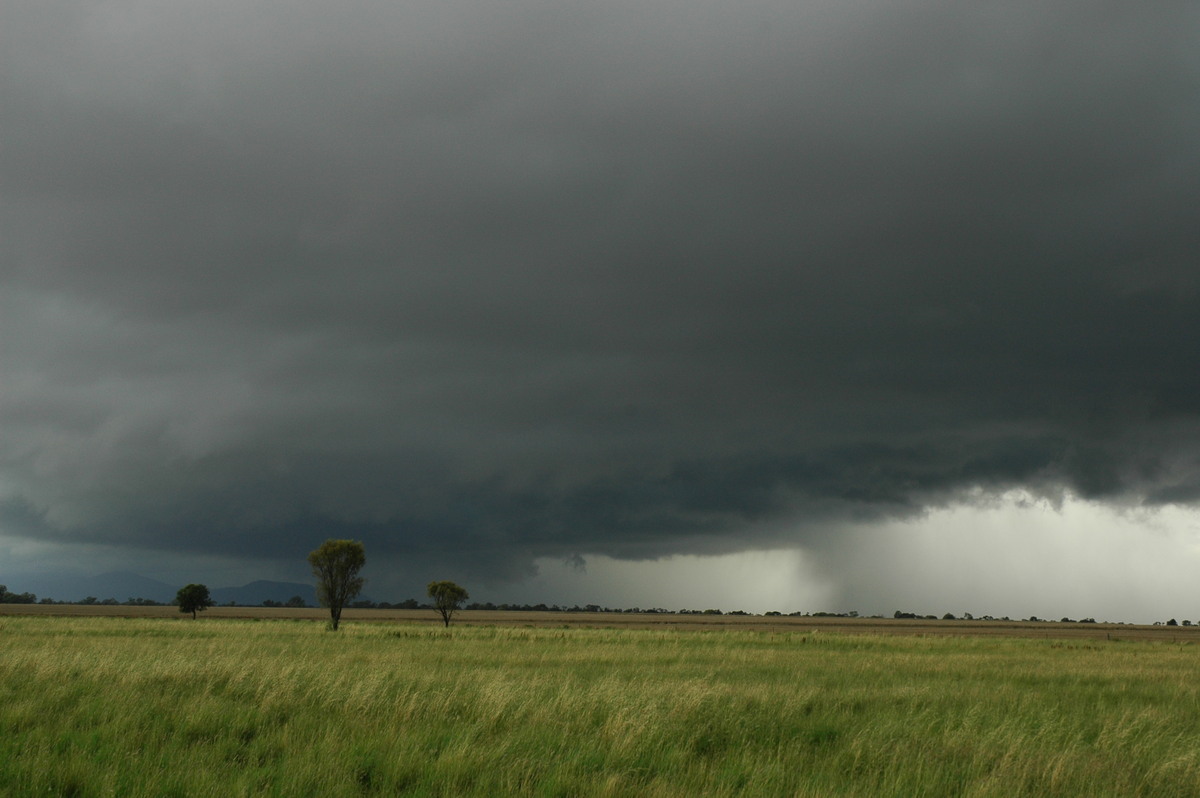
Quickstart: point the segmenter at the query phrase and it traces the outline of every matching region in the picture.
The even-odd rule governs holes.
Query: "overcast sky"
[[[1068,614],[1134,619],[1200,616],[1200,14],[1196,3],[720,2],[184,2],[0,0],[0,582],[38,569],[121,567],[166,580],[308,579],[303,556],[328,536],[365,541],[371,592],[380,599],[418,595],[427,580],[452,577],[489,599],[766,609]]]

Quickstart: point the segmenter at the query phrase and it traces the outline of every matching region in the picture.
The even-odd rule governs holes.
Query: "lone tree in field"
[[[428,596],[433,599],[434,607],[440,614],[446,627],[448,627],[454,613],[469,596],[465,589],[451,581],[436,581],[429,583],[427,589]]]
[[[365,563],[365,551],[361,541],[330,539],[308,555],[308,560],[317,579],[316,589],[317,597],[321,605],[329,608],[331,615],[331,627],[334,632],[338,629],[343,608],[360,592],[366,580],[357,575]]]
[[[214,605],[208,589],[204,584],[189,584],[178,590],[176,599],[181,613],[191,613],[194,620],[198,611],[203,611]]]

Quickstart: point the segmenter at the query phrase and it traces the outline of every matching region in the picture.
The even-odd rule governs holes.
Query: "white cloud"
[[[857,612],[890,616],[896,609],[940,616],[945,612],[1057,620],[1064,617],[1146,623],[1174,618],[1200,620],[1200,510],[1177,506],[1121,510],[1069,496],[1056,505],[1021,490],[936,510],[908,521],[850,527],[828,537],[838,542],[818,550],[780,549],[713,556],[677,556],[645,561],[626,561],[590,555],[583,571],[565,561],[539,559],[539,574],[496,597],[496,601],[701,609]]]
[[[1015,490],[984,505],[963,504],[933,511],[914,520],[848,530],[822,557],[823,566],[836,572],[840,584],[839,595],[865,612],[888,613],[898,609],[926,614],[963,611],[997,616],[1059,618],[1066,616],[1141,622],[1200,616],[1200,511],[1182,507],[1122,510],[1068,496],[1057,506]]]
[[[539,574],[513,591],[519,602],[573,604],[599,604],[603,606],[678,609],[720,608],[727,611],[738,609],[759,613],[772,610],[785,612],[827,608],[829,582],[814,572],[803,553],[796,550],[767,550],[712,556],[683,555],[644,561],[623,561],[604,556],[587,556],[584,570],[564,561],[538,560]]]

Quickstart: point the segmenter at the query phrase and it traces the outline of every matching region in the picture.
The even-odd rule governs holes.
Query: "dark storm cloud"
[[[0,484],[3,531],[10,535],[292,557],[328,533],[365,538],[373,548],[515,576],[535,557],[603,552],[628,557],[761,547],[753,521],[794,514],[800,541],[830,520],[906,516],[975,487],[1075,493],[1117,502],[1191,502],[1200,496],[1200,333],[1197,208],[1200,204],[1200,19],[1191,5],[1045,4],[588,4],[215,3],[203,5],[8,3],[0,35],[0,203]]]

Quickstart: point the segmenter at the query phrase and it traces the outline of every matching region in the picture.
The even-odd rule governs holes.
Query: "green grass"
[[[0,619],[0,794],[82,796],[638,795],[1062,796],[1200,796],[1200,648],[1159,643],[1071,643],[1013,638],[865,637],[809,633],[452,627],[352,623],[331,634],[318,622],[91,618],[7,617]]]

